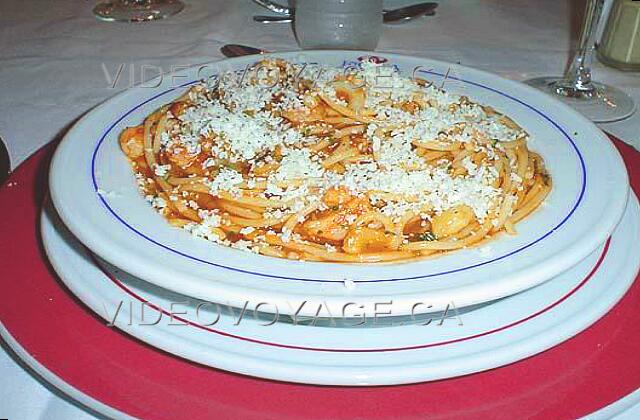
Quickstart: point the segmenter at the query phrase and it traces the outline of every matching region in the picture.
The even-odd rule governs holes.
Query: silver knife
[[[10,161],[7,149],[0,137],[0,186],[4,183],[8,177],[10,173]]]

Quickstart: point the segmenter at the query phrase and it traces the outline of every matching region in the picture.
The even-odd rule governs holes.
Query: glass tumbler
[[[294,26],[299,45],[304,49],[339,49],[374,50],[378,43],[382,30],[382,0],[295,0],[295,21]]]

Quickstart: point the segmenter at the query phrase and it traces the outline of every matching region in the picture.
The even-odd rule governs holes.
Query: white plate
[[[203,75],[231,69],[242,69],[257,57],[243,57],[183,71],[126,91],[93,110],[70,131],[59,147],[52,164],[50,180],[53,201],[64,222],[80,240],[101,257],[137,276],[165,288],[187,295],[241,306],[246,299],[276,303],[281,311],[290,311],[302,302],[325,302],[337,311],[355,298],[369,306],[383,297],[394,301],[394,314],[410,313],[416,301],[428,296],[431,309],[443,309],[452,299],[461,307],[506,296],[539,284],[571,267],[588,255],[608,237],[622,216],[628,192],[627,172],[620,156],[607,137],[590,122],[566,106],[531,88],[484,72],[436,61],[388,54],[383,57],[409,75],[413,72],[450,90],[494,107],[512,117],[532,135],[531,148],[541,153],[554,180],[554,188],[546,203],[536,212],[517,226],[519,234],[513,237],[501,236],[487,248],[463,250],[439,258],[407,263],[376,265],[353,265],[289,261],[256,255],[192,238],[187,232],[172,228],[140,196],[129,165],[118,146],[117,137],[124,127],[141,123],[146,115],[183,93],[188,85]],[[332,51],[314,52],[276,54],[297,61],[325,63],[331,65],[349,65],[364,53]],[[310,306],[303,308],[301,313],[311,315]]]
[[[626,292],[635,278],[640,262],[639,255],[628,245],[640,239],[640,212],[637,199],[633,195],[625,217],[607,245],[601,246],[577,266],[544,284],[461,315],[450,312],[446,318],[437,318],[427,325],[383,325],[377,328],[350,327],[330,328],[278,322],[270,326],[263,326],[270,320],[254,318],[249,311],[241,318],[237,309],[231,314],[228,308],[220,308],[221,317],[216,322],[218,311],[213,305],[170,292],[128,275],[113,267],[102,269],[91,255],[50,212],[43,215],[42,230],[45,248],[54,267],[70,290],[94,311],[124,331],[158,348],[199,363],[248,375],[304,383],[346,385],[369,385],[398,384],[440,379],[481,371],[514,362],[545,350],[573,336],[593,323],[609,310]]]

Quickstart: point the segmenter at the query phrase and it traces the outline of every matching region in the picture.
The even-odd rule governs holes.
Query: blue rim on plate
[[[446,271],[402,278],[359,280],[353,280],[357,283],[393,282],[395,281],[416,280],[457,273],[493,263],[517,254],[537,244],[561,228],[572,216],[582,201],[586,190],[587,180],[586,165],[582,153],[566,131],[556,122],[543,112],[531,105],[500,90],[475,82],[456,77],[449,74],[445,74],[429,70],[418,70],[422,73],[446,78],[473,85],[501,95],[530,109],[553,125],[571,145],[578,157],[581,167],[581,184],[580,192],[574,205],[566,216],[554,227],[535,240],[508,253],[490,260],[464,267]],[[108,211],[123,225],[140,237],[164,249],[191,260],[235,272],[281,280],[329,283],[335,283],[335,280],[326,280],[310,278],[291,277],[264,273],[227,266],[190,255],[159,242],[138,230],[130,224],[110,206],[107,199],[101,194],[96,175],[96,158],[100,149],[106,138],[119,123],[142,106],[175,90],[195,84],[198,79],[164,91],[134,106],[109,125],[107,129],[95,145],[91,161],[91,175],[95,192],[99,199]]]

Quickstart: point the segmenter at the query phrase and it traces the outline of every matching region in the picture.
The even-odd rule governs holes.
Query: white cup
[[[295,0],[295,30],[299,45],[304,49],[343,49],[374,50],[378,43],[382,30],[382,0]]]

